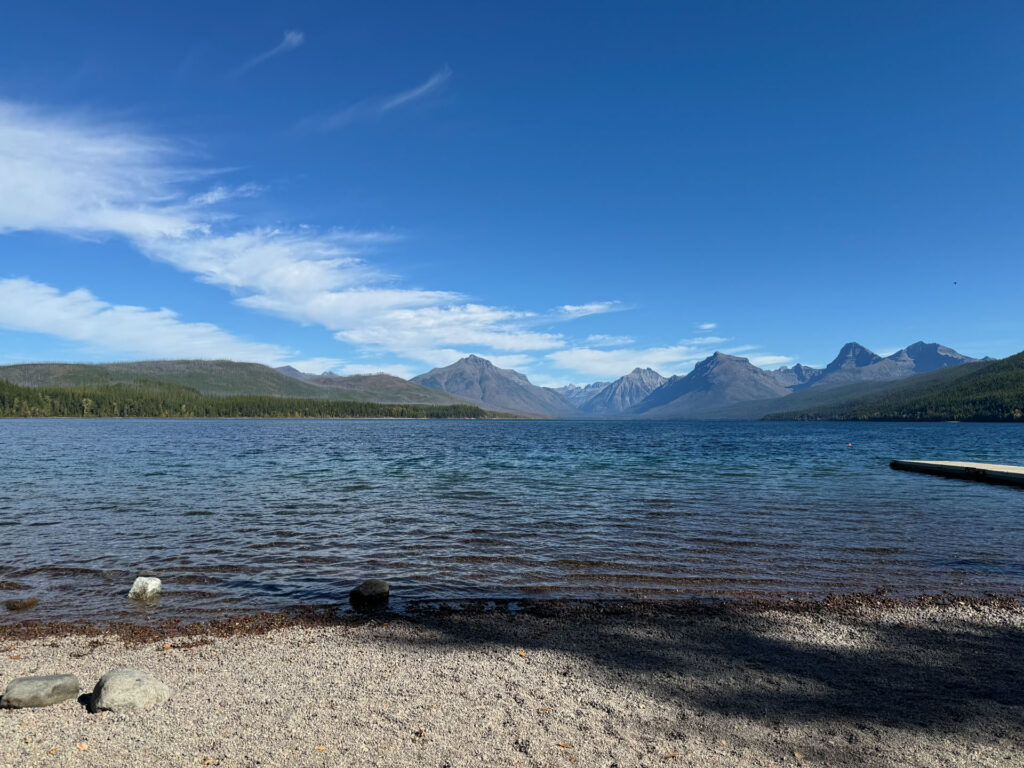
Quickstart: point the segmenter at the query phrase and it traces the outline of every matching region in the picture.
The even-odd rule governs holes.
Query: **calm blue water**
[[[138,571],[153,571],[164,579],[166,593],[155,611],[160,616],[198,616],[210,611],[253,611],[297,604],[343,601],[354,582],[375,575],[392,581],[396,601],[480,598],[614,598],[738,594],[817,594],[888,587],[905,594],[946,590],[1024,594],[1024,491],[891,471],[886,464],[893,457],[958,459],[1024,464],[1024,428],[1013,425],[402,421],[66,420],[2,420],[0,424],[0,575],[2,599],[35,595],[42,603],[28,614],[0,613],[0,622],[30,617],[109,619],[135,615],[124,594]]]

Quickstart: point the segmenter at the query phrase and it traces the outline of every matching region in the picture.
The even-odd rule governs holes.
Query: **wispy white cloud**
[[[558,388],[573,383],[580,384],[589,382],[573,382],[570,377],[549,374],[542,371],[519,371],[526,374],[530,382],[537,386],[553,388]]]
[[[437,349],[442,345],[454,345],[477,349],[484,347],[506,353],[510,352],[553,349],[565,343],[559,335],[528,330],[520,326],[516,321],[528,314],[477,304],[456,304],[400,307],[396,306],[385,307],[373,320],[364,317],[357,322],[344,323],[344,315],[352,316],[342,306],[367,298],[379,309],[382,303],[377,291],[363,290],[330,297],[335,308],[332,316],[323,318],[326,328],[336,324],[345,324],[351,326],[338,331],[337,338],[353,344],[387,349],[410,358],[433,362],[438,359]]]
[[[520,369],[524,373],[529,373],[528,368],[533,361],[531,356],[522,354],[514,355],[489,355],[488,358],[493,364],[500,368],[511,369]]]
[[[383,373],[405,379],[409,379],[419,374],[423,370],[414,370],[410,366],[399,364],[382,364],[378,365],[357,363],[352,363],[339,367],[332,367],[329,369],[342,375],[373,374]],[[320,368],[321,371],[326,369]]]
[[[708,322],[706,323],[701,323],[697,326],[699,330],[712,330],[717,328],[717,323]]]
[[[265,191],[265,187],[251,183],[247,183],[234,187],[219,185],[204,192],[191,196],[188,201],[191,205],[198,206],[214,205],[221,202],[235,198],[254,197]]]
[[[254,67],[276,56],[296,49],[304,43],[304,32],[296,30],[289,30],[284,32],[281,42],[275,46],[255,56],[231,72],[233,77],[238,77]]]
[[[332,357],[316,357],[312,358],[291,361],[289,365],[299,371],[318,375],[327,372],[334,371],[346,364],[343,359]]]
[[[209,174],[183,164],[183,156],[169,142],[140,133],[127,126],[99,122],[84,116],[53,115],[37,109],[0,101],[0,233],[22,230],[47,230],[78,236],[95,236],[100,233],[117,233],[130,237],[183,236],[206,228],[206,223],[177,191],[181,183],[201,179]]]
[[[83,343],[91,350],[107,353],[155,358],[226,359],[261,362],[272,365],[282,365],[295,355],[289,350],[277,345],[246,341],[210,323],[184,322],[170,309],[153,310],[136,306],[112,304],[101,300],[85,289],[63,292],[51,286],[24,278],[0,279],[0,328],[46,334]]]
[[[631,337],[602,334],[592,334],[586,338],[585,345],[591,347],[619,347],[633,344],[635,340]]]
[[[690,372],[695,364],[712,354],[720,343],[727,340],[719,337],[701,337],[682,341],[676,345],[644,348],[626,347],[614,349],[597,349],[594,345],[561,349],[548,353],[545,357],[560,368],[599,377],[618,377],[636,368],[653,368],[663,375],[684,375]],[[758,366],[779,365],[791,362],[791,357],[766,354],[749,356],[750,363]],[[736,354],[757,348],[748,346],[723,350],[728,354]]]
[[[753,355],[748,358],[751,363],[759,367],[778,366],[787,365],[795,361],[791,356],[773,355]]]
[[[698,337],[687,340],[685,343],[696,345],[709,345],[720,344],[730,340],[726,338],[715,336],[706,336],[702,337]],[[751,349],[754,347],[747,347],[744,349]]]
[[[695,363],[707,356],[712,350],[691,345],[680,344],[671,346],[639,348],[599,349],[588,347],[574,347],[551,352],[545,357],[560,368],[602,378],[616,378],[636,368],[653,368],[663,375],[684,374],[690,371]]]
[[[622,308],[619,302],[613,301],[600,301],[579,305],[571,305],[567,304],[557,308],[557,313],[564,319],[574,319],[592,315],[601,314],[617,311]]]
[[[446,64],[442,69],[433,74],[425,81],[416,87],[380,98],[363,100],[334,111],[328,114],[308,117],[300,124],[309,128],[326,131],[338,129],[357,121],[378,118],[401,107],[423,99],[442,88],[452,76],[452,70]]]
[[[393,276],[381,273],[364,260],[375,247],[397,240],[393,233],[293,228],[244,228],[222,205],[231,198],[259,193],[257,186],[214,186],[203,191],[189,189],[210,175],[200,170],[180,169],[175,147],[134,130],[0,104],[0,233],[18,230],[46,230],[90,238],[125,237],[144,255],[194,275],[200,281],[225,288],[239,305],[302,323],[320,325],[366,354],[386,352],[433,364],[451,363],[450,355],[472,351],[482,354],[510,355],[564,347],[562,335],[536,329],[541,320],[607,311],[614,302],[568,305],[544,315],[471,302],[456,291],[400,287]],[[102,326],[116,334],[116,325]]]
[[[426,81],[411,89],[396,94],[383,100],[380,106],[381,111],[386,112],[423,98],[442,87],[452,77],[452,70],[446,64],[442,69],[430,76]]]
[[[529,368],[543,365],[603,378],[614,378],[636,367],[652,367],[664,374],[684,373],[728,339],[708,334],[662,347],[637,347],[631,338],[595,334],[579,347],[569,347],[563,334],[546,331],[544,324],[621,310],[623,306],[614,300],[562,305],[548,311],[534,312],[473,302],[456,290],[406,287],[368,262],[374,249],[400,238],[387,232],[244,226],[226,203],[263,191],[255,185],[210,185],[211,172],[194,166],[174,144],[133,128],[79,116],[58,115],[0,101],[0,233],[22,230],[43,230],[87,238],[124,237],[146,256],[193,275],[197,280],[224,288],[238,305],[328,330],[340,341],[353,346],[364,360],[356,362],[328,358],[311,363],[348,371],[376,369],[380,358],[393,371],[408,375],[414,371],[392,365],[395,356],[433,366],[445,365],[472,351],[507,367]],[[84,289],[67,293],[27,280],[17,285],[7,281],[2,309],[5,327],[49,333],[120,353],[163,356],[228,357],[281,364],[296,356],[289,349],[240,339],[211,324],[183,322],[173,311],[107,304]],[[440,87],[449,74],[440,75],[407,92],[379,101],[395,109]],[[754,364],[775,366],[791,359],[743,345],[725,350],[737,355],[755,351]],[[702,323],[700,330],[713,330],[715,323]]]
[[[565,345],[561,335],[534,331],[525,326],[532,313],[466,302],[458,292],[394,287],[389,276],[379,273],[356,255],[367,236],[357,233],[353,240],[348,232],[318,233],[312,231],[255,229],[222,236],[201,234],[182,238],[154,238],[137,242],[144,253],[196,275],[200,280],[232,290],[237,304],[305,324],[319,325],[335,333],[336,338],[364,350],[386,351],[433,364],[445,358],[452,347],[495,350],[499,353],[552,349]]]
[[[355,256],[355,249],[348,243],[345,232],[319,233],[303,229],[291,230],[257,228],[220,235],[203,232],[185,237],[154,237],[136,238],[135,242],[146,255],[196,275],[201,281],[235,290],[275,297],[301,298],[341,288],[354,288],[380,276]],[[243,302],[253,297],[244,295]],[[265,309],[277,308],[268,304]]]

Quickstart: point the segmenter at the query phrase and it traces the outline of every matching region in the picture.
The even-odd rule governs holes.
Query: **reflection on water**
[[[1024,463],[1024,429],[1017,425],[400,421],[0,420],[0,599],[39,596],[31,617],[107,619],[135,615],[124,594],[140,570],[162,576],[166,591],[157,610],[161,616],[196,616],[209,611],[253,611],[304,603],[342,602],[353,582],[372,575],[390,579],[396,600],[543,597],[577,598],[672,597],[745,593],[797,594],[871,590],[881,586],[900,592],[1024,593],[1024,491],[890,471],[886,463],[895,457]],[[3,613],[0,622],[29,616]]]

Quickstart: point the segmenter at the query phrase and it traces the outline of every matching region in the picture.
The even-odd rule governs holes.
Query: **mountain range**
[[[612,382],[601,381],[582,386],[571,384],[556,388],[553,390],[566,398],[570,403],[577,407],[581,406],[602,390],[608,386]]]
[[[668,380],[649,367],[642,369],[638,367],[628,374],[602,388],[579,407],[581,412],[594,415],[606,415],[626,412],[646,399]]]
[[[533,385],[523,373],[499,367],[475,354],[407,380],[381,373],[343,376],[330,372],[310,375],[287,365],[276,369],[252,363],[191,360],[98,364],[43,363],[0,367],[0,378],[17,385],[35,387],[77,387],[153,381],[189,387],[206,396],[260,395],[401,404],[449,405],[470,404],[494,411],[550,418],[685,419],[758,418],[781,413],[840,413],[845,406],[868,398],[894,396],[900,382],[913,380],[936,388],[958,381],[962,371],[977,369],[980,362],[941,344],[918,342],[883,358],[853,341],[843,346],[834,360],[822,369],[803,365],[766,370],[752,364],[748,359],[718,352],[699,362],[688,375],[666,378],[650,368],[637,368],[616,380],[554,389]],[[913,384],[906,391],[918,392]]]
[[[850,394],[843,388],[856,384],[863,388],[933,371],[976,361],[940,344],[918,342],[886,357],[880,356],[853,341],[843,346],[833,361],[823,369],[797,365],[771,371],[756,367],[748,359],[717,352],[697,364],[690,374],[665,378],[653,370],[638,368],[611,383],[602,381],[582,386],[572,385],[555,389],[534,386],[522,373],[497,368],[483,358],[472,356],[414,378],[413,382],[454,395],[474,404],[493,409],[558,418],[606,417],[652,419],[710,418],[757,418],[777,410],[820,404],[833,398],[821,392],[836,389],[839,397]],[[782,401],[808,389],[816,394],[799,396],[796,403]]]

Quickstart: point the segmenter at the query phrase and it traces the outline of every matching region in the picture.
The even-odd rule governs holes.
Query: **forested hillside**
[[[898,389],[810,409],[771,414],[765,418],[775,420],[952,421],[1024,421],[1024,352],[1004,359],[980,364],[955,380],[947,382],[940,378],[928,378],[919,384],[909,383]]]
[[[93,387],[119,384],[136,385],[140,382],[158,382],[190,388],[204,395],[218,397],[245,395],[429,405],[461,405],[466,403],[455,397],[387,375],[307,376],[301,379],[261,364],[216,360],[157,360],[116,363],[83,364],[63,363],[41,363],[0,366],[0,379],[20,386],[41,387]]]
[[[191,388],[162,382],[148,381],[87,387],[22,387],[0,380],[0,417],[158,417],[313,418],[491,418],[501,416],[472,405],[434,405],[392,404],[270,396],[241,395],[222,397],[206,396]]]

